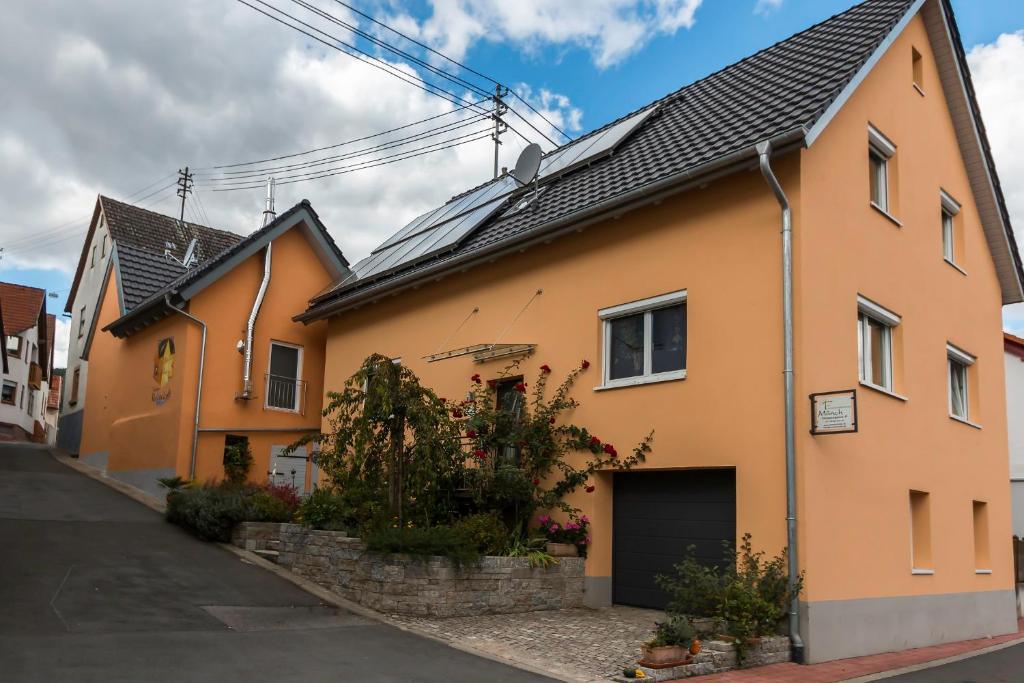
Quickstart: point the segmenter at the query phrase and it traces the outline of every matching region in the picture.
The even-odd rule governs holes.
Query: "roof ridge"
[[[230,230],[215,227],[180,219],[180,218],[148,209],[132,203],[112,198],[106,195],[100,194],[98,198],[101,204],[106,201],[122,206],[129,207],[133,210],[145,212],[165,219],[169,219],[181,224],[203,230],[207,230],[236,237],[240,237],[244,238],[245,236]]]

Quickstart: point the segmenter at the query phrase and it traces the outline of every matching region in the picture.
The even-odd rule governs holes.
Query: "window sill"
[[[949,418],[955,421],[979,430],[982,429],[982,426],[967,419],[956,416],[950,413]]]
[[[300,411],[296,409],[292,409],[276,407],[274,406],[264,405],[264,410],[284,413],[293,414],[299,414]]]
[[[676,381],[685,379],[687,375],[687,370],[680,370],[653,375],[636,377],[626,379],[612,380],[602,385],[594,387],[593,391],[602,391],[672,381]]]
[[[976,569],[975,572],[976,575],[990,575],[992,574],[992,570],[990,569]]]
[[[967,275],[966,271],[954,262],[948,259],[944,258],[945,263],[947,264],[966,277]]]
[[[902,222],[883,208],[876,203],[872,201],[870,202],[870,206],[880,213],[897,226],[902,228],[903,226]]]
[[[923,90],[917,83],[913,83],[913,88],[923,97],[925,96],[925,92]]]
[[[911,572],[913,576],[914,575],[929,576],[935,573],[934,569],[924,568],[912,568]]]
[[[862,386],[887,396],[904,402],[909,401],[907,397],[896,393],[883,387],[862,380],[858,382]]]

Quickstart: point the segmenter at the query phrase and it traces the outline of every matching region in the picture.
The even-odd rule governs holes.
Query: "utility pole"
[[[491,136],[494,143],[494,165],[493,170],[494,178],[497,178],[499,174],[499,157],[500,135],[507,130],[507,126],[501,118],[507,111],[507,107],[504,103],[502,98],[504,94],[507,94],[507,89],[503,90],[503,86],[498,83],[495,87],[495,93],[493,100],[494,112],[492,116],[494,120],[494,131]]]
[[[187,165],[182,171],[180,168],[178,172],[179,176],[177,183],[178,188],[176,192],[181,199],[180,220],[184,223],[184,214],[186,199],[187,195],[193,190],[193,174],[189,173],[189,168]]]

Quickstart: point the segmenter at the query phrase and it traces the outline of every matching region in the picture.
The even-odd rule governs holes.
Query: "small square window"
[[[16,382],[5,380],[4,379],[2,387],[2,394],[0,394],[0,403],[11,405],[15,405],[18,386]]]
[[[600,310],[598,315],[604,322],[604,386],[612,387],[685,377],[687,335],[686,296],[684,291]]]
[[[965,421],[970,419],[969,380],[969,367],[975,362],[975,358],[969,354],[947,343],[947,357],[949,400],[949,415]]]
[[[893,328],[901,322],[899,316],[862,297],[858,297],[858,330],[859,378],[861,382],[892,392],[894,388],[893,375]]]

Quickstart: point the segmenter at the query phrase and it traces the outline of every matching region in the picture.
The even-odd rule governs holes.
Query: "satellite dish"
[[[535,143],[530,143],[522,152],[517,161],[515,168],[512,172],[513,178],[521,185],[526,186],[535,179],[539,169],[542,153],[541,147]]]

